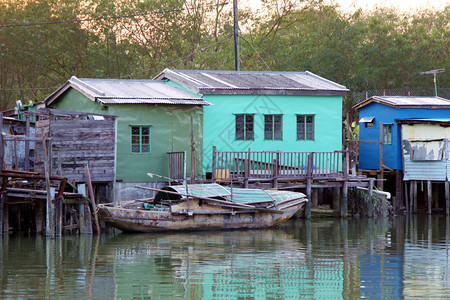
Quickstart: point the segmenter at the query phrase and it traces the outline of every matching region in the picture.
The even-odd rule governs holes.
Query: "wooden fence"
[[[269,180],[300,180],[308,178],[319,179],[335,179],[338,177],[348,177],[348,166],[347,166],[349,151],[320,152],[293,152],[271,151],[217,151],[215,146],[213,150],[212,173],[212,181],[241,181],[256,180],[260,181]]]
[[[168,152],[169,158],[169,178],[172,180],[185,180],[186,178],[186,151],[181,151],[183,152]]]

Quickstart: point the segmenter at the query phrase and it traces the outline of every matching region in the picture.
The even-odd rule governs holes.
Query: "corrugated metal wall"
[[[449,174],[450,166],[450,162],[445,160],[437,161],[411,161],[409,157],[405,157],[404,164],[404,181],[415,180],[422,180],[441,181],[445,181],[447,174]]]
[[[434,124],[402,124],[402,144],[404,168],[404,181],[417,180],[444,181],[450,177],[450,166],[448,141],[450,129],[442,126],[438,123]]]

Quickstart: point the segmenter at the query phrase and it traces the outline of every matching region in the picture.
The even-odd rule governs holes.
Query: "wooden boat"
[[[194,184],[190,185],[182,185],[168,186],[161,189],[156,189],[144,187],[138,187],[158,192],[153,199],[145,200],[135,200],[124,202],[117,206],[110,204],[98,204],[98,213],[101,220],[114,227],[126,232],[148,232],[190,230],[235,229],[260,228],[278,225],[289,219],[308,201],[303,193],[287,191],[254,189],[232,188],[226,187],[216,184]]]

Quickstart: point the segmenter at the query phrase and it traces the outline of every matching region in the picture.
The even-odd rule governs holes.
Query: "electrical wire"
[[[177,62],[181,60],[184,60],[175,67],[177,68],[181,65],[190,57],[197,53],[199,48],[210,39],[211,39],[211,36],[209,36],[193,51],[189,54],[185,56],[166,63],[156,66],[152,68],[125,75],[117,78],[119,79],[128,78],[132,78],[134,75],[139,74],[146,73],[152,71],[156,69],[160,69],[164,68],[164,66],[170,65]],[[202,50],[206,50],[216,45],[221,43],[227,38],[231,37],[233,35],[231,34],[227,34],[224,39],[218,41],[214,43],[209,45],[205,48]]]
[[[224,3],[206,5],[188,8],[184,8],[169,10],[156,11],[145,13],[132,14],[128,15],[111,16],[95,18],[80,19],[60,21],[46,22],[33,23],[21,24],[9,24],[1,25],[0,23],[0,28],[19,27],[35,26],[50,25],[60,24],[75,23],[90,22],[94,21],[114,19],[129,18],[140,16],[143,16],[155,14],[163,14],[173,12],[180,12],[189,9],[195,9],[212,7],[223,6],[229,4],[228,2],[222,2]]]
[[[252,48],[261,60],[266,66],[269,70],[269,71],[273,71],[271,69],[265,61],[260,55],[251,42],[241,33],[239,36],[240,37],[242,37]]]

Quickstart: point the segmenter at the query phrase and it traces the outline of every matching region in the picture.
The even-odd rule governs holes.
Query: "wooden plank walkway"
[[[212,170],[212,182],[249,188],[306,189],[308,200],[312,198],[313,189],[335,188],[340,190],[340,216],[347,216],[347,198],[348,188],[355,187],[369,187],[373,183],[373,179],[357,174],[355,168],[351,167],[350,150],[327,152],[293,152],[269,151],[217,151],[217,147],[213,147]],[[308,201],[305,211],[305,217],[309,218],[311,213],[312,201]]]

